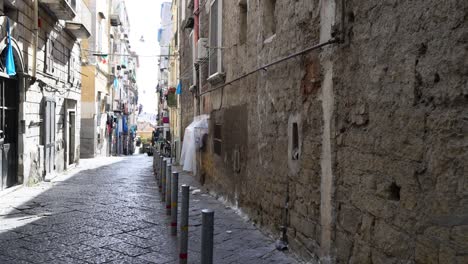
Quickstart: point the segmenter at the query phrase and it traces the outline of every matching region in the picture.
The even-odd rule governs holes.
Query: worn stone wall
[[[292,248],[308,259],[313,258],[319,248],[320,234],[320,181],[321,169],[320,165],[322,126],[322,105],[319,94],[321,81],[320,62],[316,53],[309,56],[298,57],[284,63],[276,65],[202,97],[202,108],[207,114],[212,111],[210,127],[209,145],[204,156],[205,182],[207,187],[224,196],[232,203],[241,207],[253,221],[263,226],[276,237],[279,237],[279,227],[284,224],[288,225],[288,237]],[[278,1],[274,13],[277,18],[276,35],[269,35],[263,25],[262,16],[264,12],[262,1],[244,1],[248,11],[245,43],[241,37],[240,18],[241,7],[237,1],[223,1],[223,65],[227,81],[231,80],[262,65],[315,44],[319,39],[319,1],[296,1],[292,4],[287,1]],[[213,153],[213,135],[211,127],[220,120],[228,121],[226,113],[240,107],[245,107],[247,114],[247,130],[240,135],[234,131],[222,129],[223,148],[222,156]],[[293,161],[289,152],[292,123],[296,123],[300,138],[301,152],[298,159]],[[241,166],[239,173],[233,173],[233,155],[240,155]],[[234,140],[244,143],[245,148],[235,149],[224,143]],[[282,222],[284,213],[288,222]],[[238,120],[234,125],[242,127]],[[289,212],[284,209],[288,202]],[[208,84],[209,89],[217,86]]]
[[[193,36],[190,34],[192,30],[188,28],[184,28],[189,17],[193,16],[193,8],[186,7],[185,13],[186,15],[185,20],[181,21],[179,27],[179,50],[180,62],[179,80],[182,86],[182,91],[180,95],[180,104],[184,107],[181,107],[181,132],[182,132],[181,136],[183,141],[185,127],[186,128],[193,120],[194,114],[194,98],[193,94],[189,89],[191,85],[194,85],[193,78],[193,71],[194,67],[192,56],[192,49],[191,45]]]
[[[223,70],[228,81],[270,62],[329,39],[334,32],[341,33],[341,3],[345,2],[344,17],[345,41],[291,59],[253,74],[237,82],[202,96],[200,103],[200,112],[210,114],[210,128],[206,146],[201,155],[203,181],[206,188],[220,194],[239,207],[268,232],[279,238],[279,227],[285,224],[291,249],[308,260],[316,259],[328,263],[467,263],[467,195],[467,91],[468,1],[361,1],[277,0],[274,14],[276,27],[272,36],[271,20],[264,21],[268,11],[265,6],[267,0],[247,0],[243,1],[223,1]],[[201,92],[217,87],[207,82],[207,64],[200,65]],[[201,11],[201,37],[208,37],[208,3]],[[222,150],[220,155],[214,152],[215,125],[221,125]],[[247,6],[247,31],[243,39],[239,3]],[[240,155],[240,171],[233,170],[233,158]],[[235,118],[244,110],[246,120]]]
[[[42,180],[43,166],[43,149],[39,146],[43,146],[43,97],[50,97],[55,98],[56,106],[56,142],[55,170],[59,172],[67,168],[65,152],[67,145],[65,138],[66,134],[66,120],[65,101],[70,100],[75,102],[76,119],[75,144],[73,151],[79,155],[80,107],[80,83],[81,77],[79,72],[80,64],[80,47],[78,42],[68,33],[64,29],[63,23],[56,20],[40,7],[39,12],[39,17],[41,21],[41,26],[39,30],[39,37],[37,55],[37,80],[33,85],[29,85],[29,80],[27,76],[31,74],[32,52],[32,31],[33,1],[16,1],[14,6],[18,9],[17,17],[10,17],[11,34],[17,45],[18,51],[24,64],[23,72],[20,76],[20,92],[19,115],[20,128],[19,143],[19,164],[18,175],[20,183],[31,184]],[[46,70],[44,66],[46,36],[51,38],[53,45],[52,53],[53,57],[53,70]],[[70,82],[68,68],[70,63],[74,79]],[[4,30],[6,23],[6,18],[1,18],[0,22]],[[3,29],[0,34],[1,39],[6,36]]]
[[[467,181],[468,141],[467,137],[468,95],[468,1],[390,1],[380,2],[347,0],[346,17],[346,43],[336,49],[334,77],[336,102],[336,202],[337,212],[336,237],[337,263],[399,263],[404,260],[414,263],[468,263],[468,196]]]

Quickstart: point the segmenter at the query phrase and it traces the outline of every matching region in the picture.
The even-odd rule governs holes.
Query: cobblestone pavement
[[[140,154],[139,156],[82,160],[80,166],[71,172],[48,183],[42,183],[36,187],[24,188],[0,197],[0,263],[165,263],[178,263],[178,237],[170,237],[169,219],[165,214],[165,207],[161,201],[151,166],[152,158]],[[214,264],[235,263],[298,263],[290,256],[275,250],[273,241],[263,235],[252,225],[243,221],[236,213],[211,196],[200,193],[191,196],[189,252],[189,263],[199,263],[200,242],[201,209],[208,208],[215,210],[215,237]],[[191,177],[182,174],[180,182],[195,185]]]

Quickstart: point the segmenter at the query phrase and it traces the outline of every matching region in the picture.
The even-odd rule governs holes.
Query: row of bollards
[[[154,170],[159,191],[161,195],[161,200],[165,205],[167,215],[171,217],[170,226],[170,232],[172,236],[177,236],[178,210],[179,172],[172,172],[173,166],[172,168],[171,158],[167,158],[162,155],[158,155],[155,150],[154,166]],[[189,224],[189,196],[190,186],[186,185],[181,185],[181,191],[180,228],[179,261],[180,264],[186,264],[188,260],[188,234]],[[205,208],[202,212],[201,254],[201,264],[213,264],[213,239],[214,217],[214,211]]]

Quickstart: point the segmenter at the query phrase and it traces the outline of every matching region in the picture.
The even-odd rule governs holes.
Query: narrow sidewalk
[[[172,170],[179,172],[179,186],[185,184],[190,186],[189,227],[189,263],[199,263],[200,258],[201,240],[201,212],[204,208],[214,210],[214,263],[219,264],[241,263],[245,264],[250,263],[254,264],[271,263],[289,264],[300,263],[292,254],[287,251],[283,252],[279,251],[275,248],[275,241],[263,234],[251,223],[242,218],[234,209],[226,205],[211,195],[203,191],[199,183],[188,173],[182,171],[181,167],[175,166]],[[181,200],[180,191],[179,192],[179,205]]]

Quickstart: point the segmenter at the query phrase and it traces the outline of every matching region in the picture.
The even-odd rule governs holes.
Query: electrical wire
[[[225,87],[232,84],[233,83],[243,79],[253,74],[262,70],[267,70],[269,66],[270,67],[277,64],[296,57],[304,54],[316,49],[335,43],[337,43],[341,40],[334,38],[331,39],[323,43],[318,44],[303,50],[269,63],[255,69],[247,73],[233,79],[221,85],[214,88],[208,90],[199,94],[199,96],[202,96],[206,94]]]

